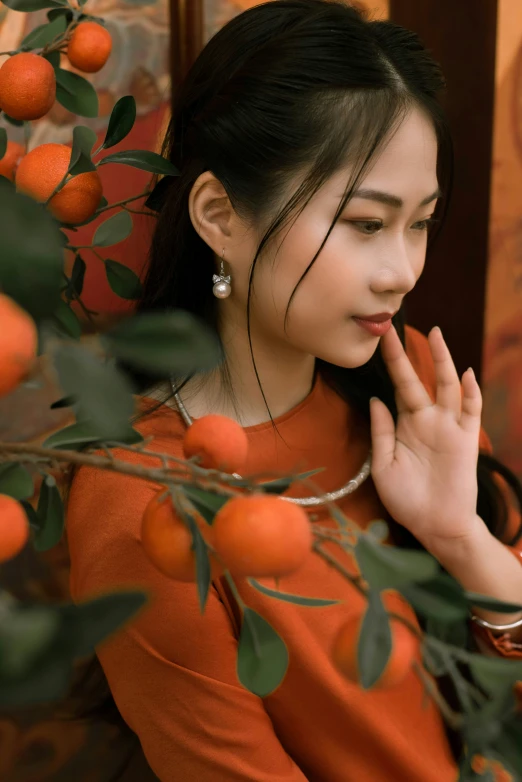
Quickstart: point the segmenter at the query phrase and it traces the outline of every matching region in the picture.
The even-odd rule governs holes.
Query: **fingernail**
[[[433,327],[432,331],[438,332],[438,333],[442,334],[441,330],[439,326],[434,326],[436,327]]]
[[[474,378],[475,376],[475,375],[474,371],[472,367],[469,367],[466,371],[471,373]]]

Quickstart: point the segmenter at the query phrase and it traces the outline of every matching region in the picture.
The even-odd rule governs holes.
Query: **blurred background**
[[[471,365],[480,379],[485,401],[483,420],[498,456],[522,479],[522,173],[522,0],[379,0],[353,0],[372,18],[388,18],[417,32],[442,66],[449,86],[444,102],[452,126],[456,153],[455,191],[448,221],[418,285],[406,302],[408,321],[426,334],[433,325],[441,326],[460,373]],[[107,66],[91,78],[100,98],[99,118],[79,121],[90,126],[103,138],[113,104],[124,94],[135,96],[139,116],[132,131],[119,148],[159,150],[172,95],[204,43],[233,16],[258,3],[254,0],[88,0],[88,12],[105,18],[115,44]],[[118,730],[100,723],[87,726],[56,721],[51,707],[0,714],[0,781],[7,782],[104,782],[115,779],[138,782],[153,778],[138,749],[125,771],[117,775],[128,753],[127,739]],[[68,598],[68,558],[65,544],[39,557],[28,549],[2,571],[0,582],[23,599],[62,601]],[[23,387],[0,403],[0,440],[38,440],[67,420],[68,412],[47,409],[55,397],[51,387],[42,396],[42,408],[29,407]],[[101,328],[128,313],[131,305],[116,297],[108,286],[102,261],[86,250],[87,270],[83,298],[89,308],[96,311]],[[135,228],[130,238],[106,251],[112,259],[124,263],[140,274],[144,269],[152,227],[151,218],[135,214]],[[45,19],[44,11],[27,15],[10,10],[0,2],[0,51],[15,50],[24,36]],[[35,124],[31,145],[49,142],[69,143],[76,118],[57,103],[50,113]],[[149,174],[121,165],[115,178],[110,166],[101,168],[105,196],[113,203],[146,187]],[[88,244],[97,221],[83,228],[78,244]],[[10,139],[16,140],[17,128],[9,128]]]

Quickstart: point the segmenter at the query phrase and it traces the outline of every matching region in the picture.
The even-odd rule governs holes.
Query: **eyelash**
[[[383,223],[380,221],[346,221],[349,223],[354,225],[362,234],[367,236],[371,236],[375,235],[378,231],[368,233],[362,230],[358,226],[376,226],[379,228],[383,228]],[[414,230],[423,231],[428,231],[431,226],[438,222],[435,218],[428,218],[418,222],[414,225],[422,225],[422,228]]]

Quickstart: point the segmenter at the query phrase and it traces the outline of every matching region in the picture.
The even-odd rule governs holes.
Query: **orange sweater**
[[[319,557],[311,554],[301,571],[280,580],[281,591],[344,601],[325,608],[309,608],[277,601],[254,590],[247,582],[237,581],[242,598],[277,630],[288,645],[290,664],[284,681],[274,693],[263,700],[241,687],[235,671],[240,616],[225,584],[219,579],[212,586],[204,616],[200,614],[195,585],[168,580],[149,563],[139,543],[142,512],[158,486],[140,479],[82,468],[75,478],[70,495],[67,528],[71,559],[71,592],[76,601],[122,586],[146,587],[152,601],[136,620],[99,647],[98,654],[121,714],[140,739],[149,764],[162,782],[348,782],[454,782],[457,774],[444,731],[442,718],[431,700],[425,700],[421,684],[413,671],[401,686],[387,691],[365,691],[347,682],[333,667],[329,653],[334,635],[350,613],[362,611],[362,598],[351,585]],[[315,479],[323,491],[337,489],[358,471],[367,455],[371,435],[345,402],[319,379],[308,397],[295,408],[277,419],[278,435],[270,422],[247,428],[250,452],[246,475],[271,470],[291,471],[326,467]],[[184,426],[175,410],[165,407],[144,419],[138,427],[144,436],[155,436],[150,449],[180,455]],[[370,520],[388,517],[370,479],[340,503],[344,512],[364,527]],[[436,380],[426,337],[408,327],[407,352],[419,376],[433,395]],[[144,461],[144,457],[121,450],[117,457],[133,462]],[[481,447],[492,450],[486,434],[481,433]],[[519,520],[513,512],[512,525]],[[273,587],[273,581],[260,580]]]

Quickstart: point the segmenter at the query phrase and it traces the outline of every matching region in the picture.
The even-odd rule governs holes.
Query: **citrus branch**
[[[152,211],[138,210],[130,208],[124,205],[123,208],[127,212],[135,214],[139,214],[148,216],[152,216],[154,214]]]
[[[364,581],[361,576],[354,575],[347,570],[334,556],[324,549],[319,541],[316,541],[313,546],[313,550],[317,552],[320,556],[339,572],[367,599],[369,590],[364,587]],[[393,612],[387,612],[390,619],[395,619],[400,621],[420,640],[425,639],[422,631],[406,618]]]
[[[458,730],[462,728],[464,721],[463,715],[454,711],[441,694],[434,680],[428,672],[427,672],[417,661],[413,661],[412,668],[420,679],[427,693],[431,696],[447,722],[454,730]]]
[[[67,463],[79,466],[87,466],[142,478],[149,481],[167,484],[189,485],[211,491],[221,495],[233,497],[237,495],[236,479],[226,473],[201,467],[192,460],[187,460],[174,456],[146,449],[146,442],[133,446],[117,442],[107,441],[101,445],[95,446],[95,450],[105,449],[105,457],[94,453],[47,448],[30,443],[0,442],[0,464],[14,459],[21,463],[56,465],[60,463]],[[164,466],[155,468],[131,463],[116,458],[107,448],[117,448],[160,460]],[[254,491],[260,487],[253,482],[259,478],[273,478],[274,474],[263,474],[252,476],[247,485],[240,487]],[[169,467],[167,462],[173,462],[177,467]]]
[[[72,297],[80,306],[82,310],[92,326],[96,328],[96,324],[92,317],[92,314],[97,314],[88,310],[81,297],[74,288],[73,286],[70,288]],[[71,282],[71,277],[70,279],[64,271],[63,275],[68,284]]]
[[[106,211],[119,206],[123,206],[133,201],[146,197],[151,194],[152,191],[148,189],[139,194],[108,205],[100,208],[96,210],[95,215],[96,216]]]
[[[54,51],[59,50],[63,45],[68,43],[72,32],[75,27],[78,26],[78,22],[73,19],[69,24],[65,31],[56,36],[51,42],[44,47],[40,53],[41,56],[44,56]]]

